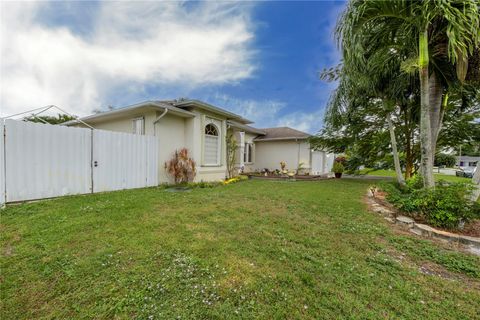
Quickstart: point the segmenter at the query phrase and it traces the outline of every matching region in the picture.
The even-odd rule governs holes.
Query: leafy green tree
[[[352,0],[337,25],[337,38],[342,47],[344,62],[348,69],[370,64],[387,63],[387,61],[378,61],[377,54],[365,55],[371,44],[375,45],[379,53],[409,48],[412,52],[403,59],[403,70],[417,73],[420,84],[420,118],[421,172],[424,178],[425,187],[434,187],[433,172],[433,161],[437,139],[440,131],[448,99],[448,89],[459,82],[462,83],[468,76],[468,63],[470,58],[477,59],[476,55],[480,39],[479,10],[477,1],[473,0],[455,1],[451,0],[413,1],[402,0],[385,1]]]
[[[45,116],[47,115],[29,116],[23,119],[30,122],[40,123],[59,124],[69,121],[74,120],[75,120],[75,117],[65,114],[57,114],[57,116]]]

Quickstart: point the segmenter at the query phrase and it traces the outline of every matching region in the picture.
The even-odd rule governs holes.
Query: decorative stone
[[[409,229],[413,227],[414,223],[415,223],[414,220],[408,217],[404,216],[399,216],[397,217],[396,218],[396,222],[402,226],[402,227],[407,228]]]
[[[466,236],[460,235],[459,237],[459,241],[462,243],[475,246],[479,248],[480,250],[480,238],[476,237]]]
[[[431,227],[427,225],[423,224],[415,223],[413,229],[412,227],[412,232],[413,232],[419,235],[426,236],[430,237],[431,236],[434,229]]]
[[[432,234],[434,237],[450,241],[459,241],[459,235],[444,231],[435,229],[432,228]]]
[[[394,219],[390,217],[384,217],[384,219],[391,223],[395,223]]]

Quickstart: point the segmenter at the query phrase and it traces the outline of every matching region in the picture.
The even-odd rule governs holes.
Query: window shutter
[[[204,156],[205,164],[210,164],[210,165],[214,164],[218,164],[218,146],[219,148],[218,140],[218,136],[205,135],[205,145]]]

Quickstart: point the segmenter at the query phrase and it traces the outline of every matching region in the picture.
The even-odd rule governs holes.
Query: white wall
[[[294,141],[255,141],[255,159],[254,168],[257,170],[261,170],[267,168],[270,170],[280,169],[280,162],[285,161],[287,170],[297,170],[298,164],[303,162],[303,167],[308,171],[310,168],[310,146],[308,142]]]

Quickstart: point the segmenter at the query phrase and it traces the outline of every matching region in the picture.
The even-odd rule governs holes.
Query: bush
[[[415,180],[407,182],[409,187],[404,192],[391,184],[383,186],[384,191],[387,192],[387,199],[399,209],[404,212],[416,218],[424,218],[430,225],[451,229],[458,228],[460,222],[467,222],[475,218],[480,218],[480,209],[478,204],[471,201],[469,196],[472,191],[471,185],[459,183],[451,184],[438,184],[435,189],[418,189],[419,179],[415,177]]]
[[[181,148],[183,149],[177,150],[173,153],[172,157],[169,161],[165,163],[165,167],[167,171],[173,178],[175,184],[185,184],[193,181],[196,175],[196,164],[194,160],[189,156],[189,151],[185,148]]]
[[[335,161],[333,165],[332,171],[335,173],[343,173],[345,168],[344,169],[344,165],[340,162]]]
[[[446,154],[437,154],[435,157],[434,164],[435,166],[439,166],[454,167],[456,163],[456,157],[452,155]]]

